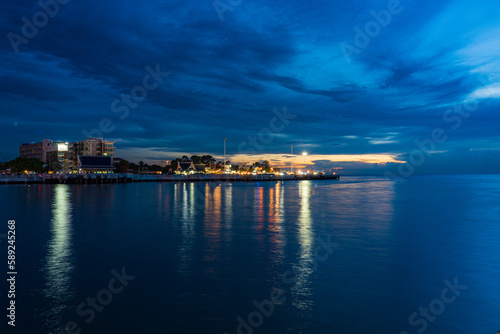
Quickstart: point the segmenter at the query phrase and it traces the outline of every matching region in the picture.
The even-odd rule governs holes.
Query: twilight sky
[[[221,158],[226,137],[229,160],[241,162],[269,159],[276,164],[289,164],[290,145],[294,145],[295,163],[331,167],[343,167],[346,174],[370,174],[399,169],[406,161],[411,173],[496,173],[500,171],[500,3],[496,1],[397,0],[383,1],[264,1],[260,0],[100,1],[48,0],[45,13],[36,1],[3,1],[0,5],[0,28],[3,36],[0,43],[0,109],[2,122],[0,162],[16,158],[20,143],[50,138],[65,141],[83,140],[87,134],[116,140],[117,156],[134,161],[156,162],[192,154],[211,154]]]

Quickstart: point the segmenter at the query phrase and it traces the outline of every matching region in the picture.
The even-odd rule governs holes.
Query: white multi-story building
[[[36,158],[40,160],[45,163],[47,162],[46,152],[53,148],[53,141],[50,139],[44,139],[42,142],[38,143],[33,142],[29,143],[24,143],[20,146],[19,153],[20,158]]]
[[[62,166],[64,171],[74,170],[78,168],[78,156],[105,156],[114,157],[114,141],[109,141],[102,138],[93,138],[93,137],[86,140],[68,143],[69,142],[55,142],[50,139],[45,139],[39,143],[35,143],[33,142],[20,145],[20,157],[29,158],[36,158],[47,164],[57,161]]]
[[[59,142],[55,142],[50,139],[45,139],[38,143],[33,142],[20,145],[20,157],[25,158],[35,158],[40,160],[46,164],[52,164],[55,162],[59,163],[63,170],[68,170],[68,143]]]

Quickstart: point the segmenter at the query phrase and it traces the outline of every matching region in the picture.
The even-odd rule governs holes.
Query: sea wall
[[[21,175],[4,175],[0,176],[0,184],[97,184],[118,183],[141,182],[194,182],[198,181],[236,182],[269,181],[315,180],[326,180],[339,179],[338,175],[319,174],[315,175],[310,174],[304,175],[280,175],[266,174],[248,175],[230,174],[226,175],[220,174],[204,174],[182,175],[168,175],[134,174],[130,173],[96,174],[89,173],[81,174],[69,174],[61,173],[59,174]]]

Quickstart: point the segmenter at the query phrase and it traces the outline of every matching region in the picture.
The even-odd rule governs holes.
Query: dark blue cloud
[[[145,159],[168,159],[187,152],[221,154],[221,138],[228,137],[228,152],[237,153],[241,143],[266,131],[275,116],[272,109],[285,107],[296,117],[277,131],[262,146],[258,155],[285,153],[290,145],[302,145],[317,154],[386,154],[406,159],[415,148],[415,140],[427,139],[435,128],[444,128],[448,137],[433,152],[432,169],[446,171],[446,158],[458,150],[477,150],[481,163],[498,168],[495,150],[499,135],[497,129],[500,92],[495,85],[499,80],[500,22],[497,15],[500,5],[494,1],[400,1],[397,14],[392,14],[389,23],[369,38],[369,43],[346,59],[340,43],[356,46],[356,33],[375,21],[374,14],[386,10],[390,1],[243,1],[224,13],[222,22],[211,1],[93,1],[68,1],[34,35],[18,45],[17,54],[9,40],[13,33],[22,36],[23,16],[30,22],[41,9],[36,1],[3,2],[0,6],[0,27],[3,38],[0,43],[0,99],[2,122],[0,161],[15,158],[20,143],[49,137],[68,141],[84,139],[83,131],[96,129],[103,118],[111,119],[115,128],[104,137],[117,140],[118,155],[135,159],[143,153]],[[147,98],[129,110],[126,118],[113,111],[112,103],[142,85],[147,66],[169,73],[157,88],[147,92]],[[377,172],[392,167],[358,163],[346,162],[350,169]],[[463,118],[459,109],[473,100],[475,108],[469,117]],[[490,171],[489,167],[474,167],[459,159],[467,172]],[[454,130],[457,121],[449,121],[454,116],[462,119],[460,126]],[[418,170],[432,172],[422,165]]]

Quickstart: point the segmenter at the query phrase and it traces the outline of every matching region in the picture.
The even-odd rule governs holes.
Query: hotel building
[[[99,138],[93,138],[93,137],[86,140],[68,143],[69,142],[55,142],[50,139],[45,139],[39,143],[35,143],[33,142],[20,145],[20,157],[25,158],[36,158],[47,164],[56,161],[62,166],[63,171],[70,171],[78,169],[79,162],[78,160],[78,156],[99,156],[114,157],[114,141],[110,141]]]
[[[69,155],[68,153],[69,167],[70,169],[74,169],[78,168],[78,156],[105,156],[114,157],[114,141],[105,140],[101,138],[97,138],[91,137],[86,140],[75,142],[69,143]]]
[[[47,161],[47,157],[46,153],[54,144],[52,140],[48,139],[44,139],[42,142],[38,143],[33,142],[29,143],[23,143],[20,147],[20,157],[25,158],[36,158],[40,160],[45,163]]]

